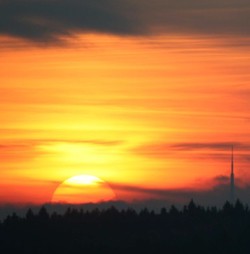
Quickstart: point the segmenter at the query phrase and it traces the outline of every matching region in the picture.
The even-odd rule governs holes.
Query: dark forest
[[[76,209],[68,208],[64,214],[53,213],[49,214],[44,206],[42,207],[36,215],[30,208],[24,218],[18,216],[14,213],[1,222],[0,227],[0,243],[1,253],[30,253],[34,254],[61,253],[164,253],[214,253],[249,253],[250,231],[250,211],[248,206],[244,205],[238,200],[233,204],[226,202],[221,209],[214,207],[203,207],[196,204],[192,199],[189,204],[180,209],[172,206],[168,209],[162,208],[160,213],[156,213],[146,208],[138,212],[132,209],[120,210],[113,207],[103,210],[95,209],[91,211],[84,211],[80,209]]]

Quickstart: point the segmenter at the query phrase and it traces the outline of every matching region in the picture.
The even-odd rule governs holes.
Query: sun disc
[[[81,204],[82,203],[95,203],[107,201],[114,200],[116,196],[114,192],[107,182],[98,177],[91,175],[77,175],[67,179],[60,184],[57,188],[53,194],[51,201],[53,203]]]
[[[105,182],[99,178],[95,176],[89,175],[76,175],[78,176],[74,176],[66,180],[64,183],[73,185],[90,185],[97,184]]]

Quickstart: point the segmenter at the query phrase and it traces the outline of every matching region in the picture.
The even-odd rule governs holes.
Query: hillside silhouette
[[[68,208],[66,212],[61,215],[54,212],[49,214],[44,206],[35,214],[30,208],[26,215],[23,219],[15,214],[10,215],[0,223],[0,245],[1,253],[25,253],[29,254],[68,253],[122,253],[164,253],[168,254],[181,253],[201,253],[205,254],[218,253],[249,253],[250,231],[250,209],[238,200],[233,204],[226,202],[222,208],[210,207],[206,208],[198,205],[192,200],[180,210],[173,206],[168,209],[162,208],[160,213],[156,213],[146,208],[138,212],[132,209],[120,210],[113,207],[103,210],[95,209],[91,211],[84,211],[80,209],[76,209]]]

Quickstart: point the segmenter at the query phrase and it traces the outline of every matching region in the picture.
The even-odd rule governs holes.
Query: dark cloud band
[[[60,38],[82,32],[96,32],[118,34],[126,35],[127,34],[137,34],[136,27],[123,6],[122,1],[98,0],[53,0],[4,0],[0,2],[0,34],[2,34],[29,39],[35,41],[47,41],[60,40]]]
[[[140,35],[160,33],[209,34],[220,34],[250,36],[250,2],[246,0],[219,0],[221,1],[209,0],[200,1],[194,0],[151,0],[147,1],[141,0],[136,1],[128,0],[19,0],[0,0],[0,34],[23,38],[39,42],[56,42],[62,40],[63,37],[67,37],[79,33],[93,32],[102,33],[108,33],[120,35]]]

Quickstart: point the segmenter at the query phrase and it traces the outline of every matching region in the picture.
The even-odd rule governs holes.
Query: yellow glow
[[[86,174],[92,176],[96,175],[120,186],[133,186],[152,189],[201,188],[212,187],[208,184],[218,175],[228,175],[229,164],[225,147],[216,149],[216,144],[228,144],[232,142],[243,144],[236,167],[240,169],[237,176],[241,179],[249,179],[248,150],[243,150],[250,143],[249,98],[250,62],[248,46],[242,47],[223,46],[223,42],[212,38],[198,38],[190,36],[165,36],[146,38],[118,37],[106,35],[90,34],[74,39],[68,46],[42,48],[34,47],[1,49],[0,74],[1,111],[0,144],[1,177],[0,188],[0,202],[45,202],[50,200],[58,182],[63,182],[55,193],[59,193],[57,201],[61,198],[67,202],[75,195],[75,202],[85,201],[91,190],[96,190],[95,197],[102,197],[97,192],[109,190],[109,198],[115,196],[105,183],[100,180],[76,178],[71,185],[66,178]],[[136,195],[129,189],[115,190],[118,199],[126,198],[137,199]]]

